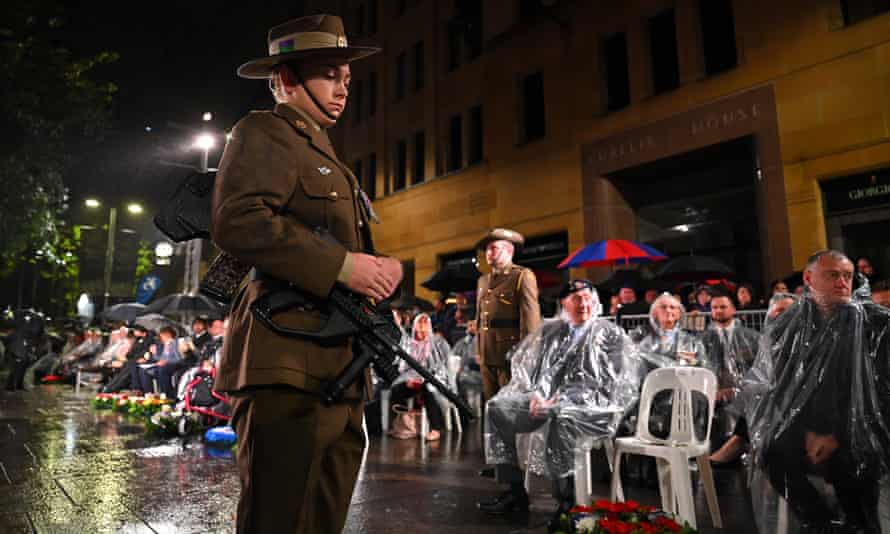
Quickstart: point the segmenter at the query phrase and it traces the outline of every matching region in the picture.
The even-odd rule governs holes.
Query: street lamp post
[[[186,245],[186,260],[185,265],[184,288],[184,293],[193,293],[198,290],[199,280],[200,263],[202,254],[202,239],[192,239]],[[200,149],[200,173],[207,173],[209,170],[209,150],[216,144],[213,136],[207,133],[204,133],[195,138],[193,147]],[[209,113],[205,113],[204,120],[210,120]]]
[[[115,241],[117,221],[117,208],[113,206],[109,208],[108,231],[107,241],[104,265],[104,285],[103,310],[108,308],[110,299],[115,248]],[[143,212],[143,207],[137,203],[131,203],[127,205],[127,211],[132,214],[137,215]],[[101,204],[99,200],[92,198],[85,199],[85,204],[88,208],[95,209],[99,208]]]
[[[108,308],[111,288],[111,282],[113,266],[113,262],[115,247],[115,240],[117,216],[117,211],[116,207],[111,207],[109,211],[108,233],[105,260],[104,275],[104,290],[103,311]]]

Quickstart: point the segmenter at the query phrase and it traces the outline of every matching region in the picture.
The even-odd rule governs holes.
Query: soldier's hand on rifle
[[[393,258],[372,256],[366,254],[349,252],[351,267],[346,285],[349,289],[359,294],[379,300],[383,300],[392,295],[400,282],[402,277],[402,269],[401,262]]]

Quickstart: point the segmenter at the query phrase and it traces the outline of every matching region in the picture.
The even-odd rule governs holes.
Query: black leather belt
[[[487,321],[483,319],[480,325],[483,328],[511,329],[518,329],[520,326],[520,319],[492,319]]]

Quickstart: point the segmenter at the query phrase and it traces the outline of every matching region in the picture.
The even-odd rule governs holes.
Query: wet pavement
[[[40,386],[29,392],[0,392],[0,533],[218,533],[234,532],[233,522],[238,492],[238,479],[232,454],[204,446],[199,440],[148,438],[139,420],[120,414],[91,408],[89,391],[76,395],[69,386]],[[476,511],[475,502],[498,494],[496,483],[476,476],[482,466],[478,423],[463,434],[446,434],[441,441],[432,443],[384,438],[372,438],[344,532],[377,534],[414,532],[476,534],[526,532],[543,534],[546,519],[554,506],[546,479],[535,481],[529,516],[512,519],[488,516]],[[701,532],[753,532],[752,517],[739,471],[717,471],[717,488],[725,529],[712,529],[702,492],[697,491],[696,502]],[[626,496],[654,506],[660,502],[655,491],[626,485]],[[596,484],[594,496],[608,498],[608,483]]]

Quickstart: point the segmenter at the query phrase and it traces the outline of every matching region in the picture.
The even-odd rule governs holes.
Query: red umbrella
[[[608,266],[647,263],[666,260],[667,256],[662,252],[645,244],[626,240],[603,240],[580,248],[571,254],[559,264],[557,268]]]

